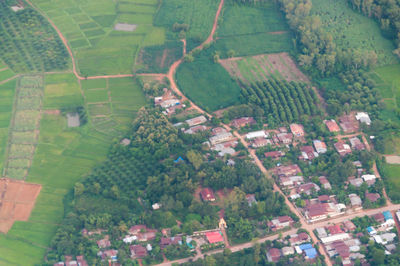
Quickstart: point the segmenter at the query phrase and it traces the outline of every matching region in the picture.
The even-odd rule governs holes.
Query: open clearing
[[[296,81],[309,83],[309,79],[297,68],[296,64],[290,56],[286,53],[281,53],[277,54],[268,54],[239,58],[233,58],[220,60],[221,65],[228,71],[230,75],[237,78],[246,83],[250,83],[267,80],[272,77],[282,79],[288,81]]]
[[[0,232],[7,233],[12,226],[15,221],[27,221],[35,203],[36,199],[39,194],[41,189],[41,185],[35,184],[30,184],[25,182],[2,178],[0,181]]]

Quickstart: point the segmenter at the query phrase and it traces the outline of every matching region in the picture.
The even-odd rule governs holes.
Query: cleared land
[[[73,1],[55,0],[33,0],[32,2],[46,14],[55,24],[67,39],[75,55],[78,68],[82,76],[106,75],[115,74],[126,74],[131,73],[138,52],[142,46],[151,45],[160,45],[164,43],[165,39],[165,34],[163,30],[152,25],[153,17],[157,9],[158,1],[150,1],[144,5],[135,1],[125,1],[122,3],[116,3],[112,1],[104,0]],[[133,32],[127,32],[115,31],[114,26],[119,23],[128,24],[134,24],[138,27]]]
[[[273,3],[266,4],[262,7],[253,7],[242,5],[233,4],[228,0],[224,7],[221,22],[217,31],[217,40],[215,44],[215,49],[221,52],[221,58],[228,58],[228,51],[233,50],[236,56],[244,56],[261,54],[266,53],[270,53],[287,52],[293,50],[292,37],[288,27],[283,16]]]
[[[290,56],[286,53],[281,53],[277,54],[269,54],[240,58],[233,58],[220,60],[221,65],[228,71],[230,75],[237,78],[246,83],[250,83],[267,80],[271,78],[276,78],[288,81],[292,81],[309,82],[309,79],[297,68],[296,64]]]
[[[0,182],[0,232],[7,233],[12,226],[15,221],[27,221],[34,206],[36,199],[39,194],[41,189],[41,185],[25,183],[26,182],[2,178]]]
[[[382,35],[378,24],[371,19],[360,14],[351,9],[345,0],[339,0],[335,1],[327,0],[319,0],[317,1],[312,1],[312,7],[311,14],[320,16],[322,25],[327,32],[331,33],[338,48],[347,49],[351,49],[375,51],[378,56],[378,64],[381,65],[393,64],[397,62],[396,58],[392,53],[394,46],[390,40],[384,38]]]

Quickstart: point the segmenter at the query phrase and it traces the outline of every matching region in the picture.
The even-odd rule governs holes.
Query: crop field
[[[384,65],[393,64],[397,62],[396,58],[392,53],[394,46],[390,40],[384,38],[377,23],[365,16],[352,10],[345,0],[339,0],[335,1],[327,0],[312,1],[312,7],[311,14],[320,16],[323,25],[327,32],[331,33],[337,46],[340,48],[352,48],[362,50],[375,51],[378,56],[378,65]]]
[[[221,52],[221,57],[226,59],[228,50],[233,50],[236,56],[243,56],[260,54],[265,53],[271,53],[288,52],[293,50],[292,37],[284,18],[273,3],[267,4],[263,7],[251,7],[243,5],[235,5],[227,1],[224,7],[221,21],[217,30],[217,40],[215,44],[215,49]]]
[[[66,69],[68,65],[68,53],[55,31],[47,21],[36,11],[31,8],[27,7],[23,10],[16,12],[12,11],[7,1],[0,1],[0,15],[1,19],[0,28],[0,43],[2,43],[2,49],[0,49],[0,58],[15,72],[23,72],[61,70]],[[0,71],[0,79],[8,72]]]
[[[388,194],[390,198],[396,202],[400,202],[400,193],[399,195],[400,187],[400,165],[393,164],[389,164],[385,163],[383,166],[383,169],[387,185]]]
[[[40,113],[42,105],[43,89],[43,78],[40,76],[24,76],[19,81],[17,86],[13,116],[11,120],[11,125],[9,131],[8,148],[6,153],[6,157],[4,171],[4,176],[14,179],[24,180],[26,177],[35,151],[39,130]]]
[[[152,26],[153,18],[158,6],[158,0],[141,2],[132,0],[124,1],[120,3],[116,3],[112,1],[102,0],[75,1],[71,0],[33,0],[32,2],[39,8],[46,13],[66,37],[75,55],[77,61],[77,65],[82,76],[121,74],[131,73],[138,52],[143,45],[162,45],[165,40],[165,35],[162,29]],[[123,23],[132,24],[137,26],[134,31],[118,31],[113,28],[117,23]]]
[[[209,55],[203,53],[192,62],[184,62],[178,69],[176,75],[179,88],[181,88],[185,95],[187,96],[197,104],[205,108],[210,111],[214,111],[223,108],[239,103],[240,87],[220,64],[213,62]]]
[[[38,197],[34,208],[28,221],[17,221],[6,235],[0,235],[0,263],[29,265],[42,262],[45,253],[56,230],[58,225],[64,216],[63,203],[64,198],[76,182],[89,173],[93,167],[105,159],[111,143],[117,138],[130,126],[136,111],[145,104],[145,99],[139,86],[134,79],[115,79],[83,80],[80,85],[72,74],[53,74],[45,76],[44,83],[36,82],[36,84],[44,86],[43,108],[50,111],[59,108],[83,104],[88,113],[89,121],[86,125],[76,128],[68,128],[65,116],[50,112],[44,112],[40,121],[40,131],[35,154],[25,181],[32,183],[41,184],[42,188]],[[105,116],[102,124],[98,119],[102,114],[92,114],[90,105],[100,105],[107,100],[111,113]],[[13,132],[12,138],[19,146],[34,140],[31,135],[24,132]],[[24,167],[27,162],[21,158],[13,161],[12,166]],[[22,79],[20,84],[31,85],[36,81]],[[29,92],[23,95],[34,95],[38,94]],[[14,250],[24,249],[23,254]],[[106,109],[97,109],[98,112],[102,112]]]
[[[212,28],[215,16],[220,1],[210,0],[198,0],[194,1],[180,0],[169,0],[167,1],[162,1],[160,9],[155,18],[155,26],[165,27],[168,31],[172,38],[177,38],[179,31],[174,32],[173,27],[174,23],[185,24],[189,26],[186,36],[188,43],[188,51],[194,48],[207,38]]]
[[[277,54],[269,54],[240,58],[233,58],[220,60],[221,65],[227,70],[232,77],[238,78],[241,82],[248,83],[261,82],[273,78],[282,79],[288,81],[292,81],[309,82],[308,78],[297,68],[296,64],[290,56],[286,53],[281,53]]]

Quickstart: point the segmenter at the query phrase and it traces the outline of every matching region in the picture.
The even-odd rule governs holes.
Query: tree
[[[385,259],[385,255],[384,250],[376,248],[373,248],[371,254],[372,252],[372,258],[375,266],[376,265],[380,265],[384,264]]]
[[[75,184],[74,189],[74,195],[76,196],[78,196],[82,195],[85,190],[85,188],[83,184],[78,182],[78,183]]]
[[[194,167],[197,171],[199,169],[203,162],[203,159],[201,154],[193,150],[189,150],[186,155],[186,156],[190,162]]]

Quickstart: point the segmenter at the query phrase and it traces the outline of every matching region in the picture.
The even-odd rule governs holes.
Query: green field
[[[396,202],[400,202],[400,192],[399,194],[400,188],[400,165],[390,164],[385,163],[383,166],[384,178],[385,176],[387,186],[388,194],[391,199]]]
[[[184,93],[187,96],[197,104],[205,108],[210,111],[214,111],[225,107],[239,103],[240,87],[223,67],[218,63],[214,63],[210,57],[212,57],[205,52],[195,58],[194,62],[185,62],[177,69],[176,77],[179,87]]]
[[[288,52],[293,50],[292,40],[292,36],[283,16],[273,3],[266,4],[262,7],[255,7],[233,4],[227,1],[224,7],[221,21],[217,31],[217,40],[215,44],[215,49],[221,52],[221,57],[226,58],[228,50],[233,50],[236,56],[257,55],[255,54],[269,53]]]
[[[397,62],[396,58],[392,53],[394,46],[390,40],[384,38],[377,23],[373,20],[358,13],[351,9],[346,0],[338,0],[334,1],[328,0],[319,0],[317,1],[312,1],[312,7],[311,14],[320,16],[324,28],[327,32],[331,33],[338,48],[345,49],[351,48],[363,51],[375,51],[378,56],[378,64],[381,65],[393,64]]]
[[[168,34],[170,38],[176,39],[179,32],[173,32],[173,25],[176,23],[189,25],[189,29],[186,34],[188,49],[189,51],[205,40],[206,40],[211,31],[215,16],[218,7],[219,1],[211,0],[198,0],[194,1],[180,0],[169,0],[167,1],[162,1],[160,9],[155,18],[155,25],[164,27],[169,31]]]
[[[40,123],[40,132],[36,151],[26,181],[43,185],[42,189],[30,218],[28,222],[16,222],[10,231],[5,235],[0,235],[0,264],[13,265],[31,265],[42,262],[43,258],[58,225],[64,216],[64,198],[76,182],[91,171],[95,165],[104,160],[111,143],[119,138],[122,133],[130,126],[136,111],[146,103],[140,88],[135,80],[129,79],[97,80],[90,80],[82,81],[81,87],[72,74],[54,74],[44,76],[43,109],[54,109],[74,106],[81,104],[88,110],[90,105],[104,99],[92,92],[105,91],[110,95],[109,102],[112,112],[103,124],[97,124],[95,116],[88,112],[89,123],[77,128],[67,128],[67,123],[64,115],[43,114]],[[4,104],[0,105],[5,114],[3,123],[5,134],[3,137],[3,126],[1,130],[2,141],[0,148],[3,152],[8,130],[6,122],[10,120],[14,89],[17,81],[13,81],[0,86],[0,91]],[[24,143],[33,141],[32,136],[23,132],[14,132],[12,136],[13,150],[20,153],[25,151]],[[26,168],[27,161],[19,158],[11,161],[10,166],[22,168]],[[20,81],[21,86],[34,85],[35,80],[24,80]],[[22,95],[39,95],[31,92],[26,92]],[[41,85],[39,81],[36,85]],[[21,248],[24,252],[19,252]]]
[[[154,16],[158,6],[158,1],[146,2],[146,5],[137,1],[126,1],[118,3],[112,1],[104,0],[72,1],[74,0],[36,0],[31,1],[51,18],[57,26],[66,37],[76,57],[78,68],[82,76],[121,74],[131,73],[136,59],[137,54],[141,47],[145,45],[159,45],[164,43],[165,37],[163,30],[152,25]],[[137,29],[132,32],[115,31],[114,26],[118,23],[127,23],[137,25]]]

